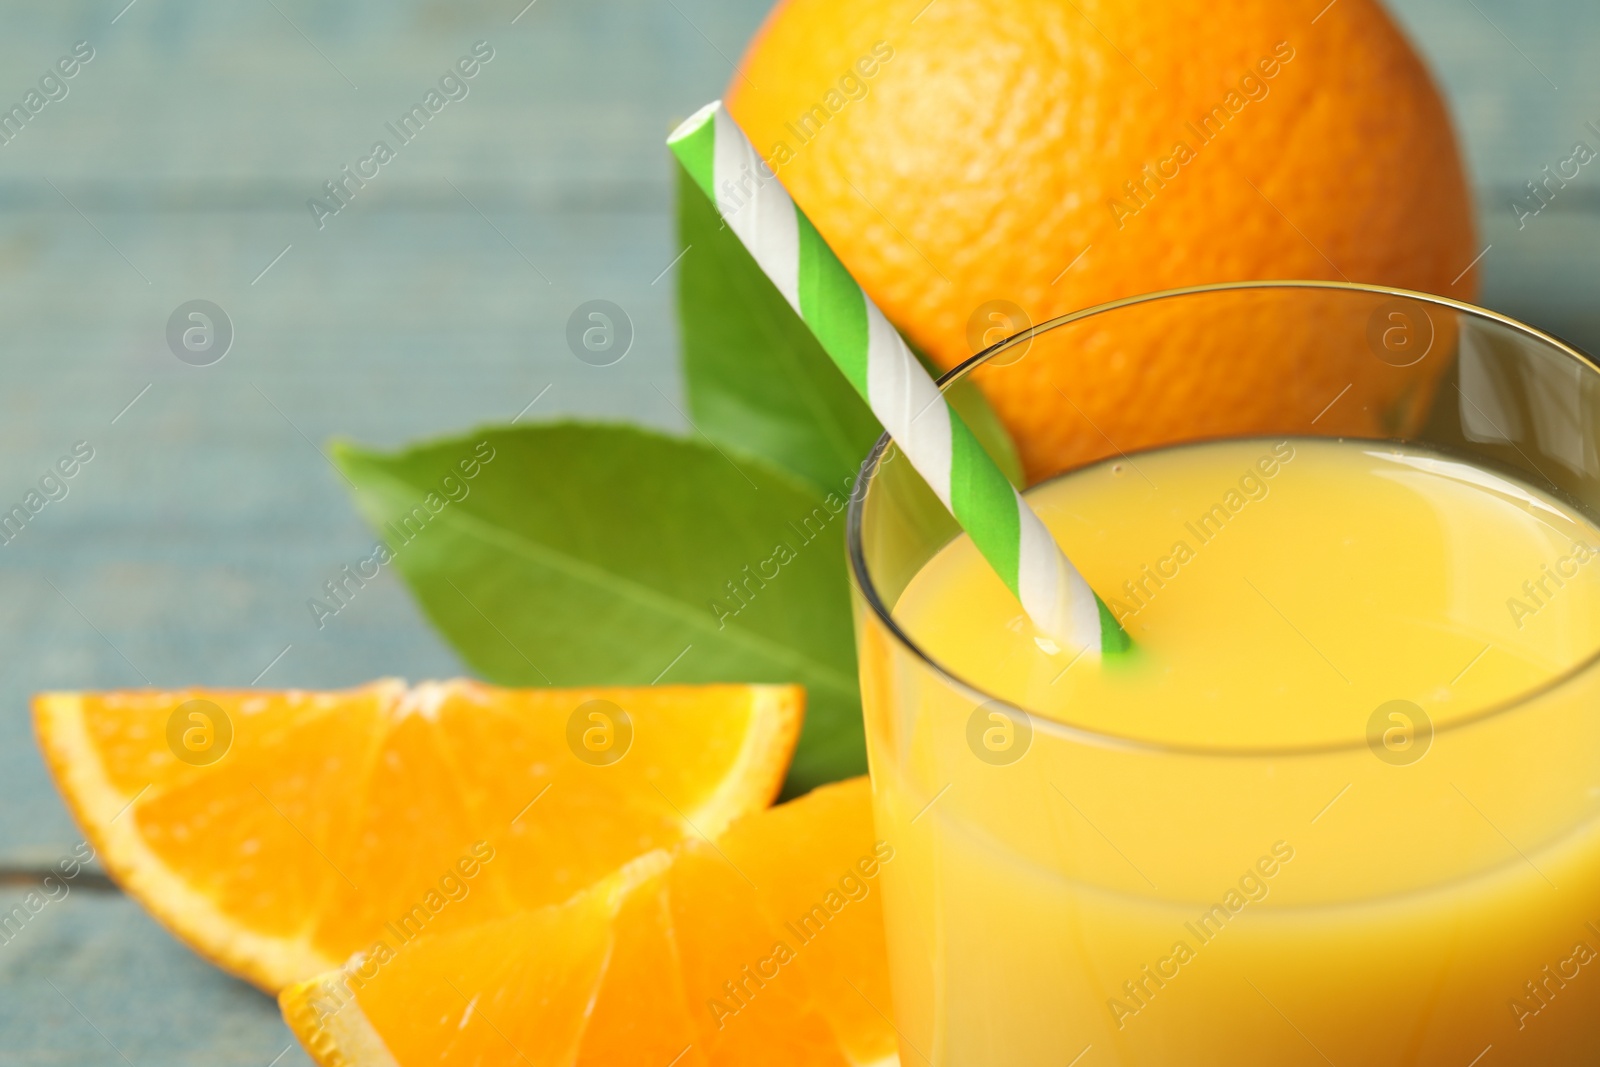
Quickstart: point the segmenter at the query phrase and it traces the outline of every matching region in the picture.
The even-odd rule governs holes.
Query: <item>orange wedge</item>
[[[58,786],[112,877],[175,934],[214,962],[271,992],[337,966],[383,937],[400,940],[462,927],[563,900],[641,855],[700,833],[718,835],[739,815],[768,806],[779,790],[800,729],[804,693],[795,687],[728,685],[617,689],[501,689],[463,680],[416,685],[385,679],[346,691],[183,690],[40,694],[34,701],[35,731]]]
[[[515,1064],[539,1067],[629,1064],[678,1067],[896,1064],[880,902],[882,868],[893,861],[894,849],[874,839],[869,788],[865,778],[826,787],[777,808],[744,817],[715,842],[692,837],[673,849],[649,852],[565,902],[400,946],[378,946],[336,971],[290,988],[279,997],[288,1024],[322,1067]]]

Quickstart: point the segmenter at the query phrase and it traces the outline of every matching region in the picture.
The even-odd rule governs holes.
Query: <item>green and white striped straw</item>
[[[856,282],[794,202],[719,100],[687,119],[668,139],[669,146],[766,274],[784,295],[902,450],[1020,602],[1037,627],[1060,644],[1089,653],[1124,652],[1131,643],[1115,617],[1062,552],[1050,532],[998,468],[887,319]]]

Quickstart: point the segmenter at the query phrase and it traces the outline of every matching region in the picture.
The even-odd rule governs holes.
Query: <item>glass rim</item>
[[[972,699],[975,706],[994,702],[1025,715],[1033,727],[1077,743],[1144,754],[1233,759],[1273,759],[1325,756],[1367,748],[1367,739],[1257,748],[1157,741],[1093,729],[1063,721],[1018,705],[969,682],[942,664],[901,628],[873,583],[861,538],[865,497],[893,438],[885,431],[863,460],[852,486],[847,517],[847,556],[852,585],[897,647],[952,688]],[[942,393],[998,355],[1037,336],[1081,320],[1133,306],[1189,296],[1233,291],[1314,290],[1355,292],[1414,300],[1494,322],[1571,358],[1600,375],[1600,363],[1567,341],[1499,312],[1438,295],[1380,285],[1307,279],[1225,282],[1161,290],[1097,304],[1032,325],[978,352],[936,379]],[[1432,728],[1432,737],[1463,730],[1530,705],[1600,665],[1600,646],[1580,661],[1531,688]]]

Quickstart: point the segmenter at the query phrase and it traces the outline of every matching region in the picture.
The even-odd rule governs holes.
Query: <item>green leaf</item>
[[[790,793],[866,771],[843,544],[845,492],[828,495],[760,461],[628,426],[560,423],[484,430],[386,455],[338,442],[333,457],[356,487],[360,510],[395,553],[395,562],[427,615],[468,664],[494,683],[525,685],[648,684],[662,682],[795,682],[808,689],[806,722],[789,781]],[[464,477],[476,457],[477,475]]]
[[[679,166],[678,171],[678,213],[680,245],[688,250],[681,263],[678,292],[687,398],[695,426],[711,438],[762,458],[830,492],[850,479],[882,430],[872,413],[730,229],[725,226],[710,201]]]
[[[720,443],[763,458],[828,492],[848,484],[882,429],[868,407],[716,211],[692,179],[678,167],[678,218],[680,249],[687,249],[680,266],[678,294],[687,398],[696,428]],[[1015,484],[1021,483],[1021,462],[1005,429],[976,386],[967,380],[952,388],[949,399],[984,446]]]

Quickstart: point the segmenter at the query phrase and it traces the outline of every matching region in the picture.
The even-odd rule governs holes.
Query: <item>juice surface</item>
[[[1058,650],[1034,628],[965,537],[951,544],[914,579],[895,607],[895,617],[935,660],[978,688],[1061,721],[1120,736],[1180,745],[1267,748],[1360,741],[1372,710],[1394,698],[1416,702],[1438,727],[1532,689],[1600,648],[1600,534],[1585,520],[1517,482],[1444,456],[1370,444],[1301,440],[1209,443],[1103,464],[1033,489],[1028,497],[1085,576],[1118,615],[1140,650],[1134,663],[1108,670]]]
[[[945,1065],[1441,1064],[1579,1064],[1600,1058],[1600,680],[1582,666],[1600,644],[1600,531],[1574,509],[1509,478],[1440,454],[1366,441],[1225,441],[1137,455],[1064,476],[1028,494],[1071,558],[1123,619],[1139,650],[1124,664],[1076,658],[1039,635],[963,536],[937,552],[897,599],[894,618],[922,650],[977,692],[942,678],[864,621],[857,623],[879,833],[898,851],[883,884],[903,1060]],[[1019,720],[988,695],[1029,710]]]

